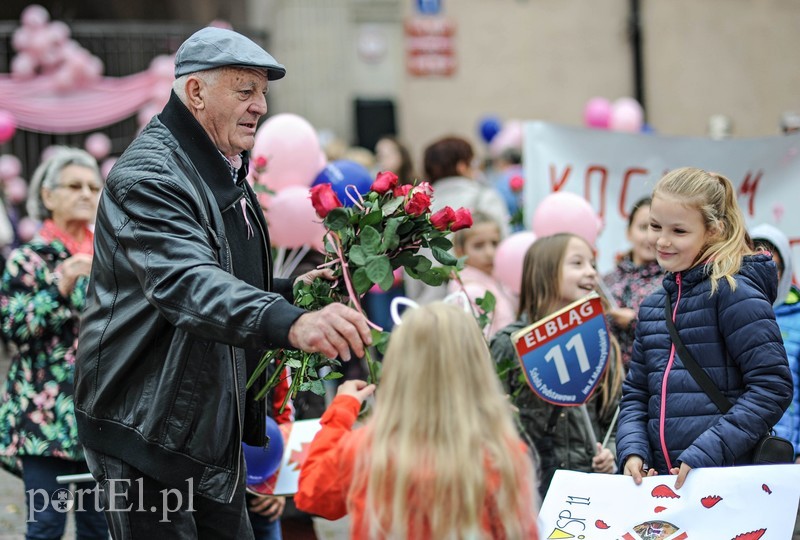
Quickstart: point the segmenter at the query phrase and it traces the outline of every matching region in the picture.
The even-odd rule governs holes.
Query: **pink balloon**
[[[33,78],[36,74],[37,62],[34,57],[27,53],[19,53],[12,59],[10,68],[12,77],[15,79],[25,80]]]
[[[601,129],[608,129],[610,122],[612,110],[612,105],[608,99],[601,97],[592,97],[586,104],[584,108],[584,123],[586,127]]]
[[[16,156],[9,154],[0,155],[0,179],[5,180],[19,176],[20,176],[22,168],[21,161]]]
[[[266,171],[260,175],[259,181],[275,191],[290,186],[310,186],[319,171],[319,159],[320,146],[316,132],[308,121],[295,114],[284,113],[269,118],[258,130],[255,137],[255,143],[251,155],[267,157],[269,164]]]
[[[13,137],[16,131],[16,120],[10,111],[0,110],[0,144],[7,142]]]
[[[563,232],[573,233],[585,239],[590,245],[594,245],[601,228],[602,222],[590,204],[582,197],[573,193],[560,191],[551,194],[544,198],[534,211],[532,225],[533,232],[540,238]]]
[[[88,153],[92,155],[96,160],[101,160],[109,155],[112,148],[112,144],[110,138],[105,134],[100,132],[96,132],[87,137],[84,143],[84,147]]]
[[[522,231],[510,235],[501,242],[497,247],[495,254],[495,260],[493,276],[515,294],[519,295],[521,290],[522,272],[523,263],[526,252],[536,239],[536,235],[532,232],[528,231]]]
[[[174,80],[174,57],[167,55],[160,55],[155,57],[154,57],[149,66],[149,71],[158,77],[170,81],[170,82]]]
[[[17,234],[22,242],[28,242],[35,236],[40,226],[38,222],[28,217],[24,217],[17,223]]]
[[[279,247],[290,248],[296,248],[305,245],[317,246],[321,244],[325,230],[311,203],[308,187],[290,186],[281,190],[273,196],[265,213],[266,218],[269,224],[269,233],[272,244]]]
[[[101,176],[105,180],[107,179],[110,172],[117,160],[117,158],[108,158],[103,161],[100,167]]]
[[[12,39],[12,45],[15,50],[19,52],[28,49],[30,46],[34,31],[29,28],[23,26],[18,28],[13,32]]]
[[[618,98],[613,104],[611,112],[610,127],[612,130],[617,131],[637,133],[641,131],[644,116],[642,107],[635,99],[628,97]]]
[[[27,183],[22,177],[14,177],[4,181],[4,192],[9,203],[16,205],[23,203],[27,199],[28,187]]]
[[[52,21],[48,26],[48,30],[50,34],[53,41],[58,44],[62,44],[68,40],[71,35],[71,31],[68,25],[62,21]]]
[[[58,145],[52,145],[45,148],[41,153],[40,157],[40,161],[43,162],[49,160],[59,149]]]
[[[501,130],[492,140],[489,145],[490,154],[495,157],[500,156],[504,150],[511,148],[521,149],[523,142],[523,123],[518,120],[511,120],[504,123]]]
[[[20,19],[24,26],[32,28],[40,28],[46,25],[50,18],[49,12],[41,5],[33,4],[28,6],[22,11]]]

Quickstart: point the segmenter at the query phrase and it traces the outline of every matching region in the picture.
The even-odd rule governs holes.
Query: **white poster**
[[[643,479],[641,486],[635,486],[632,478],[620,475],[592,474],[561,470],[556,472],[540,511],[540,539],[621,540],[790,540],[792,536],[800,495],[800,465],[767,465],[698,469],[691,470],[680,490],[674,490],[676,476],[657,476]]]
[[[290,496],[297,493],[300,470],[309,453],[310,445],[316,434],[321,428],[320,419],[308,419],[285,423],[279,425],[284,442],[283,457],[279,468],[275,474],[260,484],[247,486],[248,490],[262,494],[286,495]]]
[[[669,137],[650,134],[632,134],[564,126],[537,121],[525,123],[524,147],[525,187],[525,222],[529,229],[534,211],[539,202],[552,192],[562,190],[577,194],[588,200],[605,224],[597,241],[599,270],[604,274],[613,268],[615,256],[630,249],[625,235],[629,209],[639,198],[650,194],[655,183],[666,171],[685,166],[693,166],[723,174],[733,182],[749,228],[762,222],[775,225],[789,237],[795,253],[795,268],[800,267],[800,171],[800,133],[791,135],[748,139],[713,140],[695,137]]]

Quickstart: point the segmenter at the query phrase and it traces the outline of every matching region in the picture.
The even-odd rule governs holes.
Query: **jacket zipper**
[[[238,430],[237,457],[235,466],[236,472],[235,481],[232,487],[228,502],[230,504],[235,496],[241,472],[242,452],[242,448],[241,441],[243,432],[240,401],[240,393],[238,381],[238,370],[234,346],[229,346],[231,356],[234,375],[234,385],[237,416]],[[226,237],[225,248],[228,259],[229,272],[233,275],[233,263],[228,240]]]
[[[239,397],[238,372],[234,347],[230,347],[234,373],[234,380],[236,396],[237,417],[239,430],[239,441],[241,441],[243,430],[241,416],[241,410]],[[268,245],[266,241],[266,234],[261,224],[260,220],[256,219],[261,235],[268,261],[267,272],[267,281],[266,286],[267,290],[271,289],[271,256]],[[235,495],[241,470],[241,458],[242,448],[240,442],[238,446],[236,469],[236,479],[228,502],[230,503]],[[244,198],[246,205],[251,212],[255,213],[251,204],[243,189],[242,195],[232,205],[224,210],[228,210],[240,202]],[[228,243],[226,241],[226,252],[228,256],[228,264],[231,272],[233,275],[233,262]]]
[[[667,392],[667,384],[669,375],[674,362],[675,352],[675,345],[671,342],[670,354],[668,362],[662,381],[659,431],[661,448],[668,470],[673,468],[667,449],[665,433],[666,408]],[[681,273],[676,273],[676,283],[678,287],[678,295],[672,313],[672,320],[675,322],[682,291],[682,284]]]

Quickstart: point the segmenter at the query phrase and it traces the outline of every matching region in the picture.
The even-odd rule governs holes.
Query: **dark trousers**
[[[153,540],[163,538],[253,540],[253,532],[249,521],[245,502],[244,471],[243,463],[240,484],[231,503],[220,503],[204,498],[189,490],[190,484],[183,486],[168,486],[148,476],[132,466],[117,458],[86,449],[86,459],[92,474],[102,487],[101,497],[113,538],[117,540]]]
[[[26,506],[27,511],[26,518],[27,526],[26,539],[61,539],[65,530],[68,511],[74,512],[77,538],[83,540],[107,540],[108,530],[105,518],[95,496],[99,492],[93,482],[85,482],[73,485],[59,484],[56,479],[59,476],[88,473],[86,464],[53,457],[35,456],[22,456]]]

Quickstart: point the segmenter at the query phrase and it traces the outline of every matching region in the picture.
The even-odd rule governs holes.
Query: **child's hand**
[[[681,463],[680,468],[674,468],[670,469],[670,474],[677,475],[677,479],[674,487],[676,490],[681,488],[684,483],[689,472],[692,468],[686,463]]]
[[[636,485],[641,485],[643,476],[648,476],[648,477],[657,475],[657,471],[654,469],[650,469],[645,472],[643,467],[644,463],[641,457],[634,455],[628,457],[625,463],[623,471],[624,475],[633,477],[633,479]]]
[[[607,448],[603,448],[599,442],[597,444],[597,453],[592,460],[592,469],[594,472],[611,474],[615,473],[617,469],[614,457],[611,451]]]
[[[345,380],[338,388],[337,395],[349,395],[354,397],[361,403],[375,391],[376,387],[374,384],[368,384],[363,380]]]

